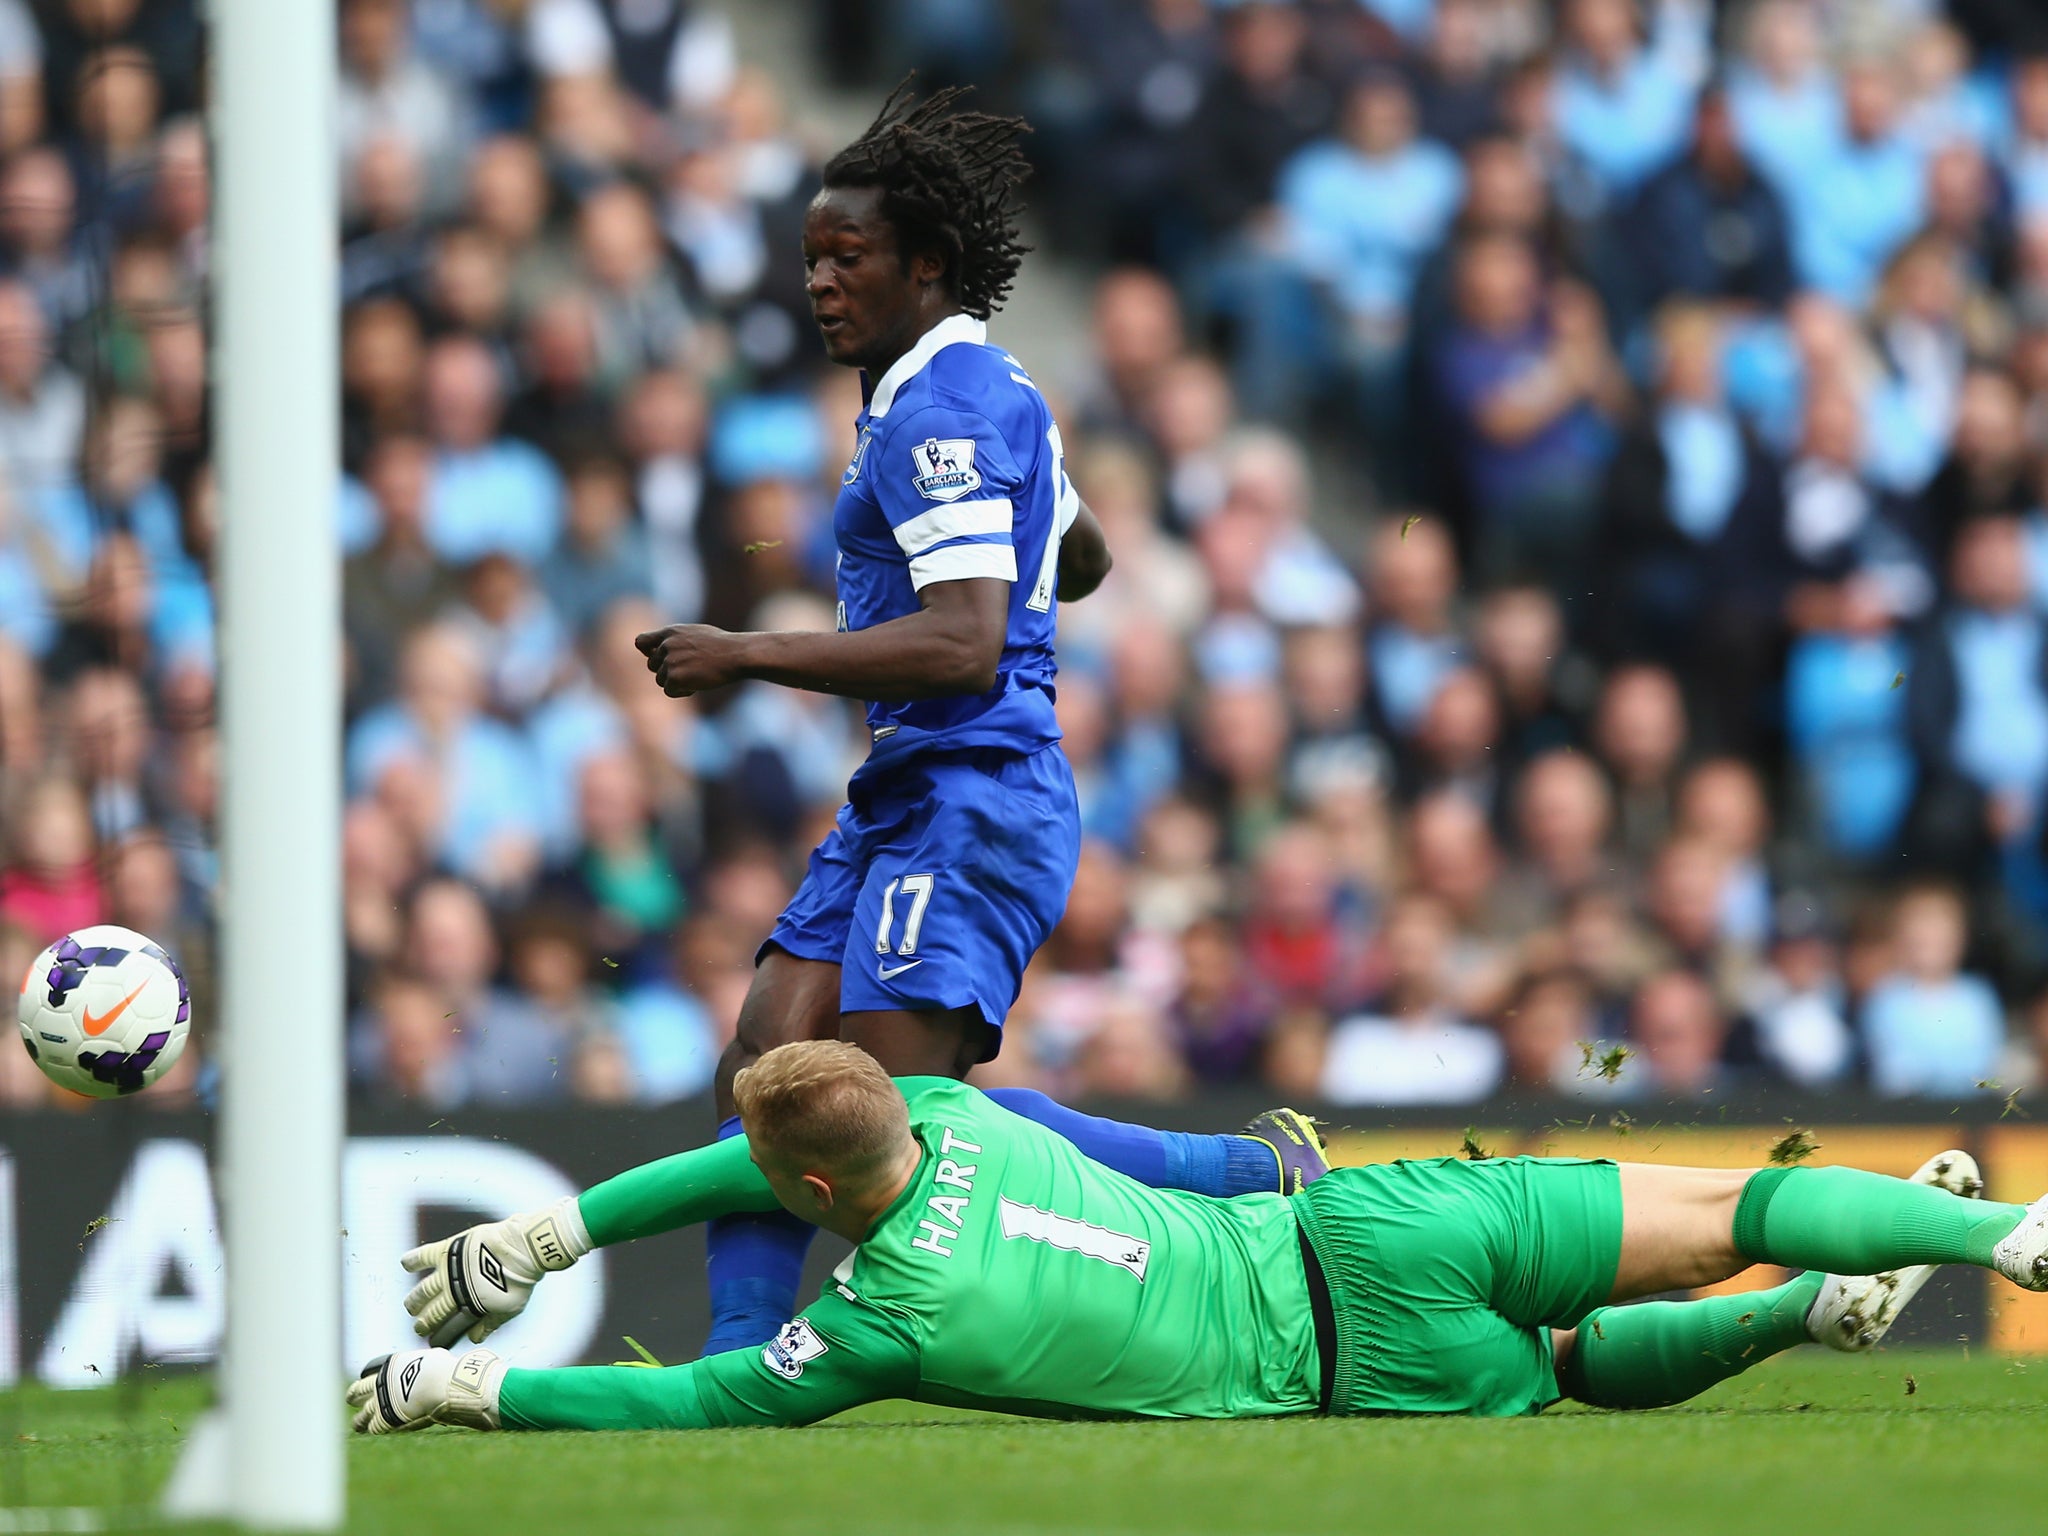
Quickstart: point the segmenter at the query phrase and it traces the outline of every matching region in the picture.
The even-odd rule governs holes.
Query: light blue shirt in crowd
[[[1730,322],[1725,333],[1722,363],[1723,384],[1730,404],[1743,416],[1768,448],[1785,457],[1797,447],[1804,416],[1804,369],[1787,325],[1777,315]]]
[[[1105,776],[1112,787],[1110,802],[1099,809],[1096,827],[1089,830],[1106,837],[1127,853],[1134,852],[1134,841],[1145,815],[1178,786],[1182,759],[1180,734],[1168,718],[1126,722],[1107,748],[1104,760]]]
[[[573,660],[573,639],[545,595],[531,588],[504,621],[492,624],[471,608],[454,609],[449,618],[470,640],[484,661],[484,672],[494,705],[504,713],[522,716],[532,709],[567,672]]]
[[[695,996],[667,982],[633,989],[620,1001],[616,1024],[641,1100],[651,1103],[666,1103],[693,1096],[710,1088],[720,1055],[709,1011]]]
[[[1963,972],[1940,982],[1925,982],[1899,974],[1886,979],[1873,988],[1865,1008],[1864,1029],[1874,1090],[1886,1096],[1954,1096],[1979,1092],[1978,1084],[1995,1076],[2005,1034],[2003,1012],[1993,989],[1980,977]]]
[[[341,480],[337,506],[338,536],[344,558],[362,553],[375,543],[381,530],[382,514],[373,496],[361,481],[346,475]]]
[[[1990,152],[2010,136],[2012,121],[2006,82],[2001,72],[1979,72],[1959,78],[1944,92],[1912,104],[1904,114],[1900,128],[1930,153],[1961,140]]]
[[[188,565],[181,573],[157,580],[149,624],[152,644],[161,659],[171,665],[196,667],[210,675],[217,669],[215,611],[211,590],[196,568]]]
[[[1771,932],[1773,903],[1770,877],[1761,860],[1753,857],[1734,863],[1727,872],[1720,902],[1720,932],[1725,939],[1751,949],[1759,949],[1767,943]]]
[[[437,554],[452,564],[467,564],[490,552],[504,551],[530,566],[538,566],[553,551],[561,530],[563,490],[559,475],[547,457],[533,446],[517,439],[503,439],[466,453],[439,452],[434,459],[427,494],[425,529],[427,541]]]
[[[1106,742],[1100,755],[1092,762],[1073,762],[1084,836],[1103,840],[1127,854],[1134,852],[1134,841],[1144,816],[1179,783],[1181,759],[1179,735],[1169,720],[1151,719],[1127,723]]]
[[[476,716],[459,727],[452,742],[438,758],[402,704],[393,702],[366,712],[350,731],[346,751],[347,778],[351,796],[372,792],[379,777],[391,763],[408,755],[430,766],[439,765],[445,808],[442,848],[435,850],[455,872],[471,879],[484,875],[492,843],[504,835],[538,835],[540,830],[534,810],[535,768],[532,754],[518,732],[496,721]]]
[[[1925,151],[1901,133],[1869,144],[1844,141],[1831,153],[1813,160],[1780,189],[1791,213],[1796,263],[1801,281],[1859,309],[1867,305],[1883,266],[1923,222],[1925,199]]]
[[[1730,401],[1768,447],[1785,457],[1795,452],[1805,418],[1806,373],[1788,327],[1776,316],[1731,324],[1724,349],[1723,380]],[[1948,448],[1950,423],[1935,418],[1902,379],[1880,376],[1861,390],[1862,470],[1874,485],[1909,496],[1919,494],[1938,470]]]
[[[1949,619],[1948,626],[1957,679],[1958,710],[1950,750],[1958,768],[1984,790],[2038,794],[2048,773],[2048,699],[2041,687],[2043,619],[2029,610],[1998,614],[1964,609]]]
[[[2037,509],[2027,515],[2023,522],[2025,557],[2032,600],[2037,609],[2048,611],[2048,510]]]
[[[1405,736],[1417,729],[1443,682],[1462,660],[1462,649],[1456,635],[1419,635],[1395,623],[1376,626],[1368,640],[1373,692],[1390,727]]]
[[[598,689],[585,685],[564,689],[542,702],[527,719],[527,733],[535,768],[532,808],[541,833],[544,852],[551,861],[563,860],[580,847],[580,783],[583,770],[593,757],[624,747],[629,735],[619,706]]]
[[[1281,533],[1269,544],[1263,563],[1252,585],[1252,597],[1261,615],[1272,624],[1283,627],[1350,623],[1356,616],[1362,603],[1356,580],[1321,537],[1307,527],[1298,526]]]
[[[1722,532],[1743,489],[1744,455],[1740,430],[1728,409],[1676,401],[1660,408],[1657,422],[1659,438],[1667,460],[1666,507],[1675,525],[1690,538],[1701,543],[1711,542]]]
[[[32,565],[19,549],[0,547],[0,632],[32,656],[40,658],[46,654],[55,638],[56,624],[45,590]]]
[[[1553,98],[1554,125],[1561,141],[1611,195],[1630,191],[1680,155],[1690,143],[1696,98],[1708,63],[1708,11],[1704,4],[1662,4],[1651,39],[1611,76],[1598,76],[1577,59],[1570,60],[1558,75]]]
[[[2007,152],[2006,165],[2021,223],[2048,213],[2048,143],[2029,141],[2015,142]]]
[[[1347,313],[1379,317],[1400,313],[1408,305],[1418,267],[1441,240],[1463,197],[1464,173],[1455,154],[1430,140],[1415,140],[1390,155],[1369,158],[1343,142],[1322,142],[1303,149],[1283,169],[1277,199],[1289,221],[1296,256],[1304,271],[1328,284]]]
[[[1906,688],[1893,685],[1910,664],[1909,646],[1897,636],[1861,637],[1812,633],[1795,642],[1787,662],[1785,724],[1816,805],[1819,828],[1830,850],[1854,856],[1872,855],[1886,847],[1897,833],[1917,789],[1918,767],[1906,733]]]
[[[1739,145],[1758,171],[1784,191],[1802,180],[1813,164],[1833,154],[1843,139],[1843,110],[1838,83],[1829,71],[1817,67],[1788,89],[1782,89],[1753,67],[1739,62],[1729,70],[1727,96]]]
[[[30,513],[73,582],[83,581],[102,537],[111,529],[112,523],[103,521],[84,487],[75,481],[44,488],[30,499]],[[184,548],[178,505],[166,486],[157,481],[141,489],[124,517],[156,580],[177,580],[189,574],[197,578],[197,568]]]
[[[178,505],[166,486],[156,481],[140,491],[123,519],[146,560],[152,582],[152,606],[148,621],[151,643],[165,662],[214,671],[216,658],[213,597],[202,570],[185,550]],[[83,486],[74,481],[45,488],[30,497],[28,511],[48,549],[75,582],[84,580],[99,545],[112,524],[103,520]],[[38,594],[22,614],[13,617],[5,627],[38,655],[55,639],[46,601],[31,570]]]
[[[1436,0],[1362,0],[1363,7],[1376,16],[1408,44],[1419,45],[1426,41],[1431,31],[1435,16]]]
[[[1902,378],[1886,377],[1876,381],[1862,393],[1863,469],[1872,483],[1906,496],[1917,496],[1933,478],[1947,454],[1952,426],[1948,412],[1919,394]]]

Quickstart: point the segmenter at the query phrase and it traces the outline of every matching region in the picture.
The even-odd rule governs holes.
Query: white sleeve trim
[[[1059,535],[1063,538],[1077,520],[1082,503],[1070,480],[1061,472],[1061,487],[1056,506],[1057,527]]]
[[[894,528],[894,536],[904,554],[915,558],[945,540],[971,535],[1007,535],[1012,532],[1013,512],[1010,499],[999,498],[959,502],[912,517]]]
[[[992,578],[1014,583],[1016,579],[1015,547],[1007,544],[972,544],[954,546],[918,556],[909,562],[909,571],[914,588],[918,590],[935,583],[978,578]]]

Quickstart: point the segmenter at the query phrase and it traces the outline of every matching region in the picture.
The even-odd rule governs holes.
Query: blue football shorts
[[[978,1009],[991,1031],[983,1060],[997,1055],[1003,1023],[1018,994],[1024,969],[1064,912],[1078,860],[1080,829],[1075,782],[1062,749],[1055,744],[1027,754],[985,748],[917,755],[870,778],[857,775],[834,829],[811,855],[806,876],[766,942],[801,958],[842,964],[841,1011]]]

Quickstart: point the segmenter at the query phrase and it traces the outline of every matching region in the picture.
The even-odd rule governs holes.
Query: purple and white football
[[[136,1093],[160,1079],[180,1057],[189,1033],[190,995],[184,976],[168,952],[144,935],[117,925],[96,925],[68,934],[40,954],[23,980],[17,1015],[26,1049],[47,1077],[65,1089],[88,1097],[109,1098]]]

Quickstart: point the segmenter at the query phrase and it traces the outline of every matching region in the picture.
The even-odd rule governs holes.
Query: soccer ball
[[[26,1050],[45,1074],[61,1087],[88,1097],[109,1098],[135,1093],[157,1081],[177,1062],[189,1032],[190,994],[183,974],[167,952],[144,935],[117,925],[96,925],[69,934],[40,954],[24,978],[17,1015]]]

